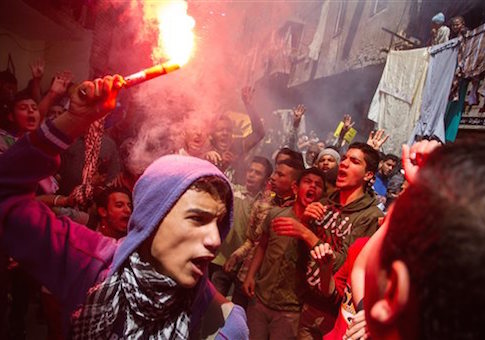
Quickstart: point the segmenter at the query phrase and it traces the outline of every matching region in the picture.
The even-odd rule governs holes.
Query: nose
[[[124,212],[126,212],[130,214],[131,214],[132,210],[130,206],[126,205],[124,207]]]
[[[276,175],[274,172],[273,172],[270,177],[271,178],[269,178],[272,183],[275,179]]]
[[[347,168],[349,164],[349,160],[347,158],[341,161],[339,166],[342,167]]]
[[[207,227],[208,227],[207,231],[205,235],[204,242],[205,247],[211,251],[211,252],[215,253],[221,244],[221,240],[217,223],[216,219],[215,221],[211,222]]]

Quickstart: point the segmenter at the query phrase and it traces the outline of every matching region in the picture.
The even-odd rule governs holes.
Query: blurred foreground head
[[[373,254],[367,264],[364,302],[367,322],[372,338],[385,339],[476,339],[483,338],[485,334],[483,323],[485,312],[481,307],[485,301],[485,272],[482,267],[485,260],[485,167],[485,141],[444,145],[434,150],[420,170],[416,179],[397,200],[383,228],[387,228],[384,238],[373,245]]]

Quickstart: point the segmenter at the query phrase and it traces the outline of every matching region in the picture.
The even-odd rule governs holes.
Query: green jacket
[[[274,218],[281,217],[291,217],[298,220],[293,211],[293,206],[283,208],[277,207],[270,210],[263,225],[263,233],[268,234],[268,242],[263,261],[256,279],[255,294],[260,301],[266,306],[274,310],[282,311],[299,312],[301,308],[302,301],[301,299],[303,283],[303,268],[298,267],[299,259],[301,254],[298,246],[299,240],[295,238],[284,236],[278,236],[271,227],[271,222]]]
[[[384,216],[383,212],[377,207],[378,201],[366,193],[362,197],[342,207],[339,202],[339,196],[340,192],[337,191],[328,198],[321,201],[322,205],[327,206],[327,212],[322,220],[313,222],[310,226],[316,234],[322,241],[330,244],[335,252],[336,256],[334,267],[335,272],[342,266],[346,259],[347,255],[347,251],[351,244],[359,237],[371,237],[378,228],[378,219]]]
[[[361,197],[345,206],[341,206],[339,202],[339,190],[328,198],[322,199],[321,203],[328,209],[323,219],[319,221],[314,221],[310,223],[310,228],[319,238],[322,242],[329,243],[332,247],[336,256],[333,269],[334,273],[345,263],[349,247],[353,244],[355,240],[361,237],[369,237],[378,229],[378,219],[384,215],[380,209],[375,205],[379,202],[368,194],[365,194]],[[305,246],[306,250],[306,278],[307,288],[305,292],[305,302],[329,314],[336,314],[336,308],[338,305],[334,299],[323,296],[320,290],[320,284],[319,265],[309,256],[308,247]]]

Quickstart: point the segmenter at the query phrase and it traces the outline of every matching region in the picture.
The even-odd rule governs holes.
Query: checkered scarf
[[[122,339],[189,339],[189,312],[193,298],[193,294],[177,285],[174,280],[155,271],[151,265],[140,260],[138,253],[134,252],[129,258],[127,265],[104,281],[89,290],[85,305],[75,312],[72,317],[72,339],[108,339],[114,337]]]
[[[92,199],[94,194],[94,189],[92,183],[93,178],[97,170],[99,161],[99,157],[104,129],[105,118],[102,118],[92,123],[84,140],[85,144],[85,159],[82,174],[82,184],[77,186],[73,191],[72,195],[76,203],[85,209]]]

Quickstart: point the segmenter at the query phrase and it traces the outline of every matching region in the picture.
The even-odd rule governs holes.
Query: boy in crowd
[[[248,308],[248,322],[251,338],[260,339],[274,338],[279,339],[296,339],[301,306],[301,274],[298,265],[301,254],[297,239],[278,235],[281,228],[276,221],[285,219],[290,220],[298,220],[302,217],[306,207],[313,202],[317,201],[321,198],[324,180],[323,175],[319,169],[313,167],[303,171],[296,182],[291,183],[296,198],[295,202],[291,207],[283,208],[275,208],[270,211],[263,224],[263,232],[243,286],[245,293],[251,297],[256,296]]]
[[[335,255],[334,271],[338,270],[346,260],[348,249],[357,238],[370,236],[377,230],[379,218],[384,216],[377,206],[377,201],[368,192],[370,188],[370,183],[376,173],[379,162],[379,153],[366,143],[352,143],[340,163],[336,183],[338,190],[327,199],[308,205],[303,216],[303,224],[296,220],[287,219],[274,221],[279,226],[275,231],[280,235],[298,238],[303,240],[309,249],[313,249],[315,245],[321,242],[330,244]],[[307,339],[320,338],[333,327],[337,311],[334,303],[320,293],[319,265],[309,258],[306,278],[309,289],[305,294],[299,329],[299,338]]]
[[[252,161],[246,173],[246,185],[243,187],[236,185],[234,191],[234,223],[232,228],[228,235],[222,244],[216,257],[211,264],[211,280],[220,293],[227,296],[232,285],[234,282],[235,286],[232,301],[245,307],[245,301],[241,301],[242,295],[240,289],[240,285],[236,277],[238,266],[234,266],[226,272],[223,267],[233,251],[240,247],[244,242],[246,238],[247,226],[250,220],[250,215],[255,201],[259,200],[264,194],[265,187],[269,177],[272,173],[272,166],[269,160],[263,157],[255,156]]]
[[[119,239],[126,236],[128,223],[132,210],[131,193],[124,188],[118,187],[108,187],[103,190],[95,200],[97,213],[99,220],[97,230],[104,235],[115,239]]]
[[[106,237],[68,219],[55,217],[48,207],[32,198],[38,180],[54,173],[59,165],[59,153],[64,150],[94,122],[114,109],[117,95],[123,81],[119,75],[80,84],[82,91],[75,91],[71,98],[69,111],[24,137],[0,157],[0,248],[18,261],[56,296],[63,307],[65,325],[74,339],[89,338],[172,338],[205,337],[217,333],[226,338],[247,338],[247,330],[242,309],[229,303],[216,292],[206,277],[207,266],[214,257],[222,239],[228,232],[232,217],[232,194],[229,183],[219,170],[209,163],[199,159],[174,155],[161,158],[149,166],[135,186],[134,195],[134,210],[129,222],[127,237],[119,241]]]

